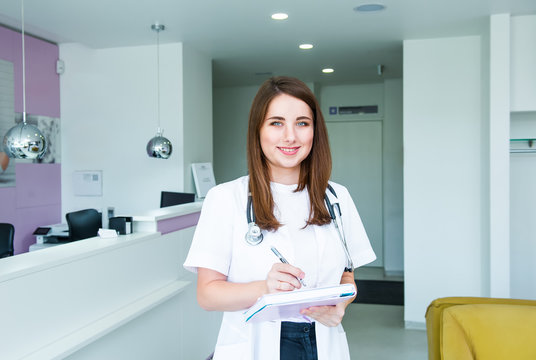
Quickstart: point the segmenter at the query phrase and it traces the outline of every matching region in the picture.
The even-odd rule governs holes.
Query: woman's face
[[[310,108],[304,101],[286,94],[279,94],[269,104],[265,118],[260,130],[260,142],[262,150],[268,162],[271,177],[271,181],[284,184],[294,184],[298,183],[301,162],[307,157],[312,147],[314,133],[313,114]]]

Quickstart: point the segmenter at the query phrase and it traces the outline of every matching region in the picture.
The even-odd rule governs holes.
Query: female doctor
[[[215,360],[238,359],[250,360],[297,359],[349,359],[348,344],[341,323],[346,307],[352,300],[331,306],[310,307],[301,311],[301,317],[246,324],[243,314],[263,294],[301,289],[302,285],[299,279],[308,287],[320,287],[346,283],[355,284],[353,269],[346,268],[348,263],[358,267],[373,261],[375,256],[355,206],[346,188],[333,182],[329,182],[336,196],[327,190],[331,169],[331,159],[327,131],[318,103],[310,89],[298,79],[286,77],[274,77],[262,84],[254,100],[250,111],[247,143],[249,175],[212,188],[206,196],[190,250],[184,265],[186,269],[198,273],[197,297],[200,306],[206,310],[224,312],[214,356]],[[338,203],[342,214],[342,226],[348,251],[346,253],[323,198],[327,195],[332,203]],[[245,236],[255,223],[260,228],[262,236]],[[284,256],[289,264],[281,263],[271,250],[272,245]]]

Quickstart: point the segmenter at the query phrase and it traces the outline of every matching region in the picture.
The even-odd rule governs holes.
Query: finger
[[[305,276],[305,274],[301,269],[289,264],[279,263],[274,263],[272,269],[277,271],[279,272],[286,273],[298,278],[303,279]]]
[[[343,316],[337,309],[335,306],[317,306],[307,308],[300,311],[301,314],[309,317],[327,326],[331,327],[336,326],[341,323]]]
[[[282,281],[278,281],[278,283],[277,290],[282,291],[289,291],[294,290],[295,287],[287,282]]]
[[[278,276],[278,280],[289,284],[291,285],[293,289],[295,288],[299,288],[302,286],[301,285],[297,278],[289,274],[284,273],[280,273]]]

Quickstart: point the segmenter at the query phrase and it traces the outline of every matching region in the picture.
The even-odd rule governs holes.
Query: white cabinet
[[[511,18],[511,111],[515,112],[520,111],[536,111],[536,15],[529,15],[525,16],[516,16]]]

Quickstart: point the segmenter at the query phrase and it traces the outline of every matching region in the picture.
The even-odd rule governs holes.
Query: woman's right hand
[[[266,282],[268,293],[273,293],[285,291],[290,291],[301,288],[301,285],[297,278],[303,279],[305,277],[305,273],[300,269],[289,264],[279,263],[274,263],[266,278]]]

